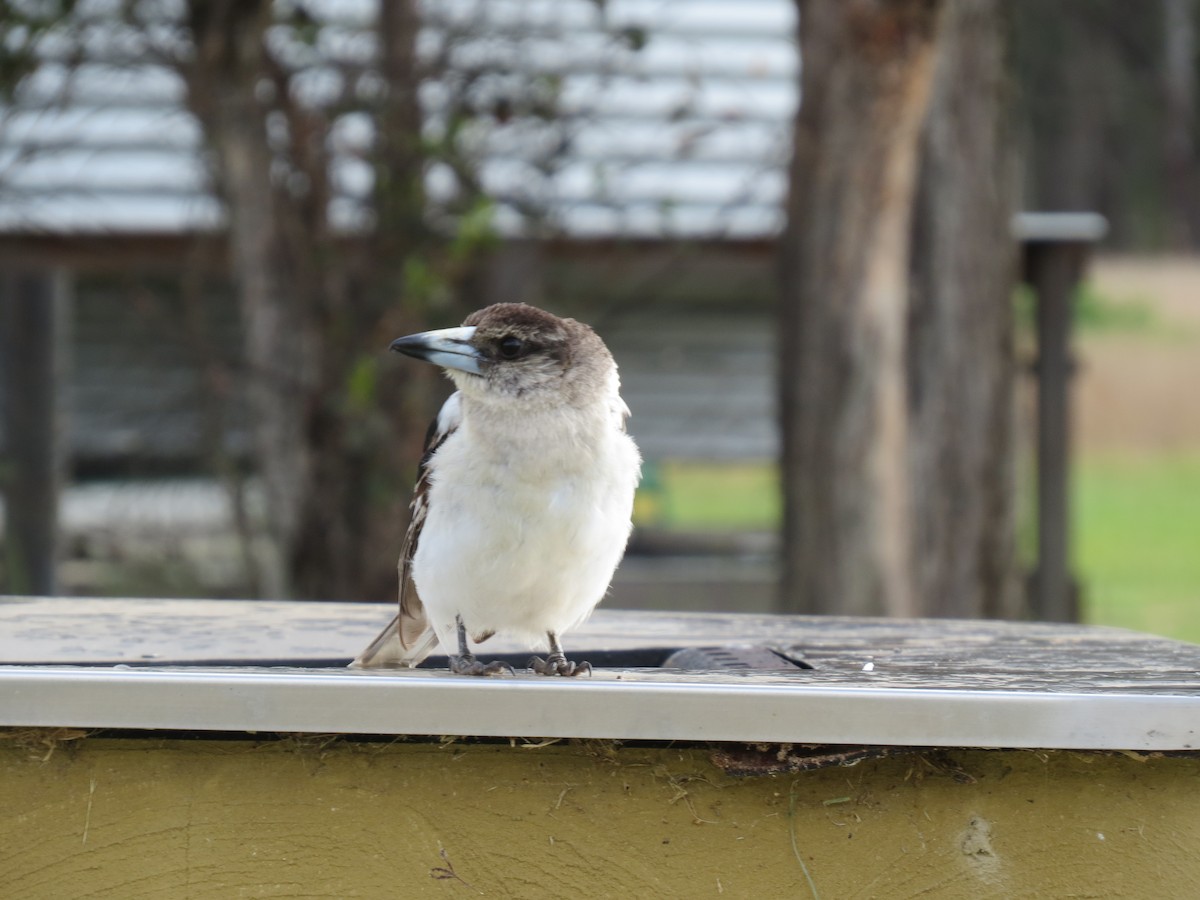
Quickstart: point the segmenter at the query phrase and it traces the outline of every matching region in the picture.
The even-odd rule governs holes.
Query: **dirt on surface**
[[[1122,453],[1146,455],[1200,451],[1200,257],[1100,257],[1092,265],[1088,277],[1095,291],[1113,304],[1142,306],[1151,316],[1147,328],[1135,330],[1079,330],[1074,338],[1079,366],[1075,389],[1075,446],[1079,453]]]

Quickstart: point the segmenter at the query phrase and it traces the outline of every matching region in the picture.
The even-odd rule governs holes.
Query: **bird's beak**
[[[425,332],[400,338],[391,343],[390,350],[424,360],[441,367],[455,369],[477,375],[482,375],[480,364],[483,357],[474,346],[469,343],[476,330],[475,326],[462,326]]]

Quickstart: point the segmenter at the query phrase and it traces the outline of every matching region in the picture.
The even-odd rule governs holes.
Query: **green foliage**
[[[636,26],[627,26],[618,31],[617,36],[629,49],[635,52],[639,52],[645,48],[649,41],[649,33],[645,28]]]
[[[447,305],[451,294],[450,286],[443,275],[428,257],[414,255],[406,258],[403,262],[403,295],[409,308],[424,310],[440,305]]]
[[[290,27],[290,37],[312,48],[317,46],[321,32],[321,25],[302,4],[296,4],[284,18],[284,22]]]
[[[1114,296],[1101,292],[1091,281],[1082,283],[1076,291],[1073,303],[1073,326],[1080,333],[1146,333],[1162,325],[1149,300],[1134,296]],[[1014,293],[1014,312],[1018,328],[1032,333],[1036,328],[1036,295],[1028,285],[1020,285]]]
[[[458,220],[458,227],[450,243],[449,254],[452,260],[458,263],[464,263],[478,258],[480,253],[494,247],[498,242],[494,221],[496,205],[491,198],[482,195],[475,198],[470,206]]]
[[[364,413],[374,408],[376,404],[379,379],[379,360],[377,355],[362,355],[355,361],[347,381],[345,394],[350,410],[357,413]]]

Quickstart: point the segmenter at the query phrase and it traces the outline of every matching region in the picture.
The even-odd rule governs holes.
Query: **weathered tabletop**
[[[5,599],[0,608],[0,725],[497,736],[796,742],[800,743],[1154,750],[1186,750],[1200,746],[1200,646],[1110,628],[982,621],[898,620],[598,611],[588,624],[570,635],[569,656],[617,661],[586,678],[550,679],[525,674],[497,679],[461,678],[433,669],[354,672],[343,667],[390,618],[391,608],[375,604],[159,600]],[[770,668],[688,670],[620,665],[623,651],[709,646],[765,646],[780,655]],[[484,656],[526,650],[495,639]]]

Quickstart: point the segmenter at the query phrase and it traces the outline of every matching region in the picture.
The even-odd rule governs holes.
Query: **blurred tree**
[[[267,527],[278,557],[267,562],[263,587],[271,595],[328,598],[377,598],[394,592],[394,561],[408,496],[407,478],[396,460],[416,459],[428,412],[424,400],[426,372],[379,365],[380,351],[391,338],[423,326],[429,298],[411,284],[412,267],[437,258],[426,222],[415,53],[416,13],[408,0],[380,4],[378,65],[339,72],[333,99],[319,104],[303,96],[301,59],[319,42],[322,26],[297,4],[286,19],[272,0],[192,0],[185,17],[193,51],[176,57],[187,84],[188,104],[201,123],[210,146],[216,180],[228,212],[232,271],[240,300],[245,338],[244,352],[255,466],[264,486]],[[340,114],[370,106],[375,125],[368,158],[374,175],[367,220],[352,227],[334,221],[334,126]]]
[[[966,0],[951,4],[898,0],[836,4],[799,0],[801,51],[804,61],[783,258],[781,402],[785,504],[781,607],[790,611],[879,615],[1006,615],[1014,613],[1011,494],[1012,410],[1011,303],[1015,258],[1009,228],[1011,205],[1004,18],[999,0]]]
[[[1200,59],[1197,55],[1196,34],[1197,5],[1195,0],[1163,0],[1163,44],[1164,150],[1167,184],[1169,242],[1178,249],[1200,247],[1200,158],[1197,130],[1198,114],[1197,69]]]
[[[67,365],[67,312],[70,302],[70,279],[64,272],[20,266],[9,259],[0,280],[0,492],[3,496],[3,540],[0,544],[0,590],[12,594],[55,594],[58,590],[57,568],[60,552],[58,528],[59,495],[67,462],[62,440],[63,426],[61,390]],[[47,32],[71,13],[72,0],[53,0],[38,4],[0,0],[0,102],[10,103],[22,81],[38,67],[37,45]]]
[[[1024,203],[1030,209],[1098,211],[1109,219],[1108,245],[1127,250],[1200,247],[1200,157],[1195,83],[1198,65],[1194,33],[1198,12],[1195,0],[1165,0],[1155,3],[1128,3],[1121,0],[1015,0],[1011,5],[1014,59],[1018,85],[1021,154],[1024,161]]]
[[[911,615],[916,612],[908,544],[910,497],[907,465],[908,419],[905,393],[909,239],[917,177],[917,155],[934,63],[938,2],[931,0],[863,0],[851,3],[798,0],[802,101],[796,118],[786,233],[782,242],[781,400],[784,507],[782,605],[787,611]]]
[[[421,438],[433,410],[429,392],[437,373],[427,368],[380,364],[383,349],[396,335],[461,320],[460,296],[479,288],[479,270],[494,242],[493,203],[479,177],[477,159],[490,131],[518,118],[529,164],[548,178],[566,146],[556,115],[559,84],[511,63],[525,37],[510,33],[507,44],[481,38],[485,27],[446,10],[432,12],[421,55],[416,50],[421,21],[416,0],[379,0],[373,22],[359,26],[318,5],[274,0],[191,0],[186,7],[186,41],[170,57],[187,84],[187,103],[201,124],[210,148],[216,186],[226,204],[232,270],[241,307],[254,467],[264,486],[267,526],[278,557],[268,561],[263,587],[268,594],[320,598],[379,598],[394,593],[396,559]],[[541,224],[536,196],[543,179],[531,176],[503,199],[535,231]],[[357,200],[344,187],[350,161],[365,165],[370,188]],[[437,113],[423,115],[417,89],[427,81],[437,88]],[[425,189],[434,168],[442,190],[435,199]],[[345,135],[368,133],[356,143]]]
[[[251,592],[276,596],[381,598],[395,593],[395,567],[421,437],[434,407],[434,370],[385,363],[387,343],[399,334],[460,321],[464,310],[498,296],[481,275],[495,242],[494,215],[498,206],[530,235],[551,235],[555,224],[545,208],[581,113],[558,115],[564,78],[545,67],[546,50],[565,26],[555,15],[526,16],[520,10],[426,4],[419,19],[416,0],[381,0],[372,6],[297,0],[186,0],[182,5],[123,0],[112,4],[0,1],[0,100],[43,67],[53,70],[66,106],[77,80],[95,83],[127,68],[134,84],[170,82],[170,70],[182,78],[185,104],[199,123],[213,190],[224,203],[220,233],[195,235],[180,288],[167,287],[163,308],[175,310],[206,385],[204,458],[232,491]],[[242,345],[237,364],[203,332],[203,307],[225,255],[212,249],[218,243],[228,247],[228,268],[240,312]],[[243,502],[240,433],[243,412],[250,437],[250,467],[263,489],[268,553]],[[641,50],[646,38],[609,19],[600,7],[601,60],[625,59]],[[497,133],[512,177],[494,200],[481,179],[480,165]],[[422,110],[418,87],[432,99]]]
[[[1013,93],[1007,44],[1008,10],[1003,0],[959,0],[946,6],[939,29],[939,51],[932,95],[922,134],[919,185],[914,224],[907,346],[911,521],[908,528],[917,611],[922,614],[1014,618],[1022,613],[1015,558],[1014,414],[1015,368],[1012,294],[1017,275],[1017,248],[1010,229],[1016,185],[1011,115]]]

